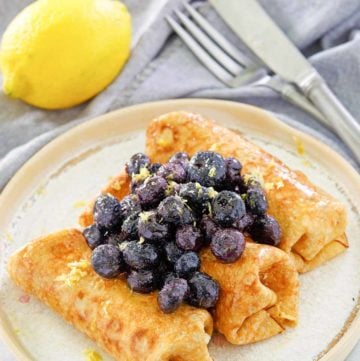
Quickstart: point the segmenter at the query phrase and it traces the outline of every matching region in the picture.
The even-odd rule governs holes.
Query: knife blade
[[[345,108],[331,91],[321,76],[274,22],[256,0],[208,0],[224,20],[261,61],[276,73],[289,82],[295,84],[314,104],[324,115],[337,133],[352,151],[360,163],[360,125]]]

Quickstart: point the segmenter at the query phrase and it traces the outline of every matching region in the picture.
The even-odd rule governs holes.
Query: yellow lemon
[[[56,109],[70,107],[85,101],[97,94],[112,82],[123,66],[129,56],[131,37],[131,21],[130,16],[124,4],[117,0],[38,0],[27,7],[10,23],[2,38],[0,53],[0,63],[3,79],[3,88],[5,93],[15,98],[19,98],[32,105],[47,109]]]

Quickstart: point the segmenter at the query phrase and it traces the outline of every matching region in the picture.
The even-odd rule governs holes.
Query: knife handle
[[[304,90],[308,97],[319,110],[323,113],[331,127],[335,130],[338,135],[352,151],[357,161],[360,163],[360,125],[346,109],[326,84],[324,80],[320,77],[316,77]]]

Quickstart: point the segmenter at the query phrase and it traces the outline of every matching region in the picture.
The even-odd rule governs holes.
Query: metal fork
[[[221,81],[229,87],[238,87],[242,85],[251,84],[268,87],[280,94],[284,100],[300,108],[322,122],[324,125],[329,126],[322,114],[318,111],[312,103],[291,84],[284,81],[278,76],[270,76],[269,71],[263,64],[257,63],[246,56],[242,53],[233,45],[200,14],[197,10],[185,2],[183,4],[189,15],[188,16],[178,10],[175,13],[179,21],[178,23],[171,17],[167,15],[166,19],[175,32],[207,69]]]

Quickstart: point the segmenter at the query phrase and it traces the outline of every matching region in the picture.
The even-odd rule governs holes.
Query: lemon
[[[3,88],[5,93],[35,106],[47,109],[55,109],[71,107],[87,100],[101,91],[112,82],[124,65],[130,53],[131,31],[131,21],[130,16],[124,4],[117,0],[38,0],[27,7],[15,17],[6,30],[2,39],[0,51],[0,66],[3,78]]]

